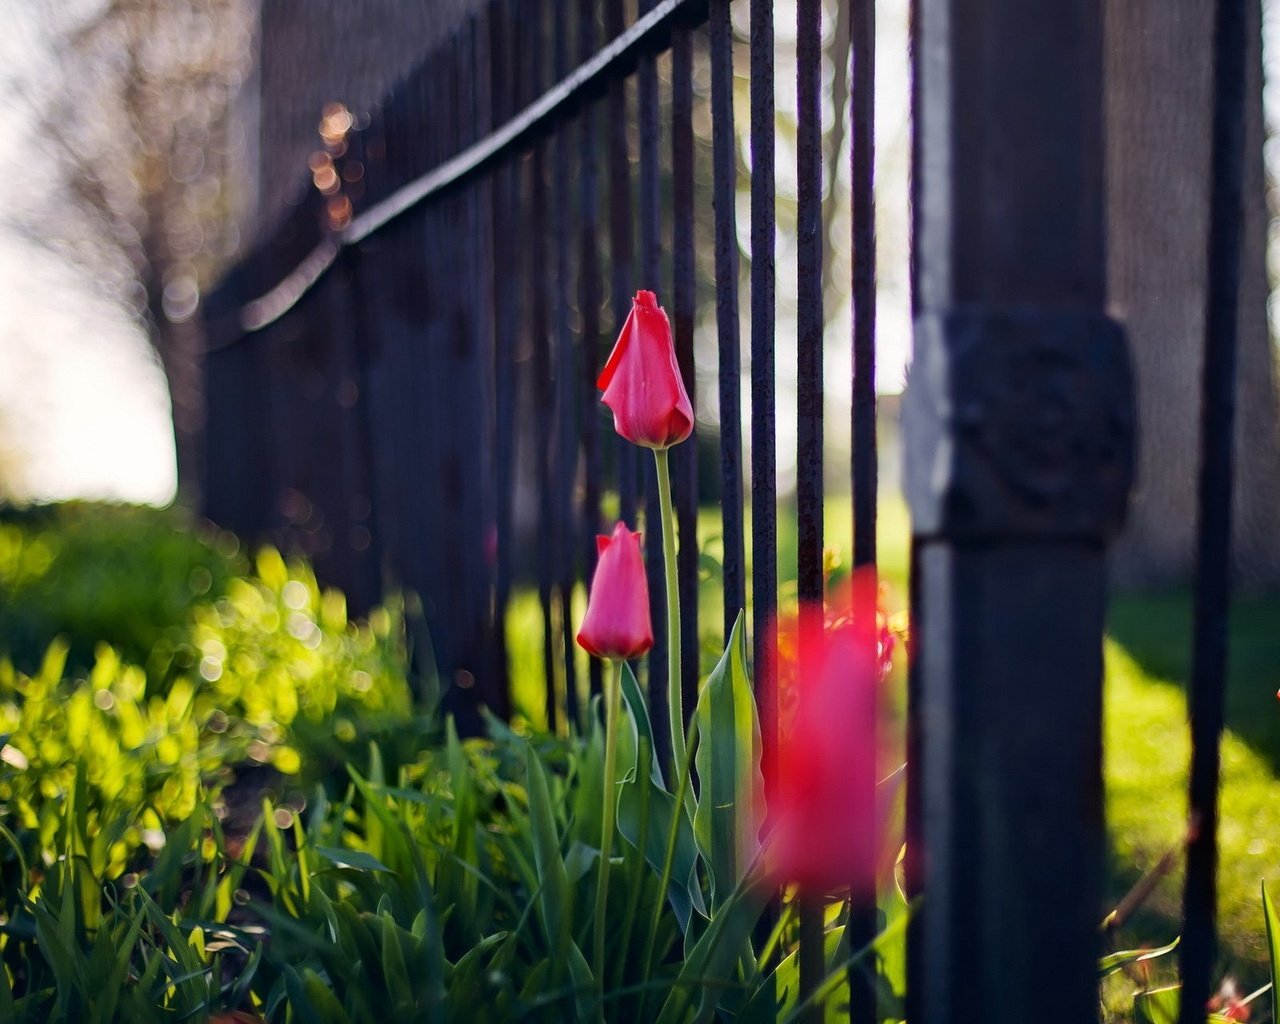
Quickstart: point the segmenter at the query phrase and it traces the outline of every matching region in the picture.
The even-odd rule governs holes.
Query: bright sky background
[[[41,244],[13,234],[0,220],[0,471],[15,474],[18,494],[33,499],[89,497],[163,503],[172,499],[176,481],[168,399],[163,376],[147,341],[106,296],[93,294],[80,268],[64,263]],[[0,178],[11,188],[41,189],[38,149],[19,102],[0,103],[0,137],[7,141],[0,155]],[[5,7],[5,32],[0,34],[0,64],[5,76],[19,80],[40,62],[42,41],[34,27],[33,8],[20,3]]]

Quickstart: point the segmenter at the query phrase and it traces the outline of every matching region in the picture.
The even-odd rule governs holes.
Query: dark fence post
[[[906,477],[917,547],[916,634],[925,763],[923,833],[926,908],[921,971],[908,984],[922,989],[922,1022],[1031,1020],[1052,1024],[1096,1020],[1102,858],[1101,691],[1106,544],[1123,518],[1132,463],[1132,388],[1123,334],[1105,315],[1101,105],[1101,12],[1098,0],[1036,5],[1020,0],[920,0],[917,7],[916,208],[917,297],[916,350],[905,408]]]

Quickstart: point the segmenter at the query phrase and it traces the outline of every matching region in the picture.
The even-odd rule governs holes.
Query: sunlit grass
[[[1111,894],[1113,899],[1184,836],[1190,748],[1184,688],[1191,640],[1189,600],[1185,595],[1122,596],[1113,601],[1112,634],[1106,646],[1105,766],[1108,820],[1113,858]],[[1264,975],[1265,935],[1259,896],[1260,881],[1280,879],[1280,796],[1275,765],[1280,752],[1280,708],[1274,699],[1280,676],[1280,598],[1242,600],[1233,616],[1230,645],[1231,678],[1227,694],[1227,730],[1223,738],[1219,877],[1220,931],[1224,958],[1236,973],[1255,981]],[[1162,882],[1132,926],[1134,939],[1169,941],[1179,928],[1182,875],[1181,866]]]

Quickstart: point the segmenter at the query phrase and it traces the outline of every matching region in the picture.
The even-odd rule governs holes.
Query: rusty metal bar
[[[640,287],[660,293],[662,249],[659,148],[661,135],[656,55],[646,55],[640,61],[638,75],[639,167]],[[646,568],[654,643],[647,656],[647,683],[650,711],[654,721],[665,721],[668,715],[667,664],[668,639],[666,624],[663,561],[659,554],[661,543],[660,509],[654,460],[648,453],[640,452],[641,478],[644,482],[645,512]],[[653,0],[640,0],[641,15],[653,8]]]
[[[565,127],[555,137],[553,203],[555,262],[554,435],[554,533],[546,538],[553,544],[556,586],[559,593],[560,613],[559,621],[567,716],[570,721],[581,725],[575,659],[575,647],[571,604],[578,552],[574,490],[577,474],[578,445],[577,400],[580,394],[577,348],[570,322],[570,302],[572,193],[571,132]],[[553,73],[558,80],[567,75],[569,64],[569,29],[568,0],[553,0]]]
[[[1227,637],[1230,601],[1230,559],[1234,413],[1236,378],[1244,144],[1246,21],[1244,0],[1216,0],[1213,55],[1214,95],[1204,368],[1202,372],[1201,455],[1194,603],[1194,632],[1189,700],[1192,747],[1189,795],[1190,834],[1183,904],[1184,924],[1180,963],[1182,981],[1181,1024],[1202,1021],[1210,994],[1217,948],[1217,841],[1220,747],[1227,679]]]
[[[736,178],[737,158],[733,114],[733,42],[729,0],[710,0],[708,27],[711,63],[714,235],[719,376],[721,483],[723,543],[724,633],[726,640],[738,613],[746,608],[741,428],[741,368],[738,293],[738,249],[736,219]]]
[[[776,646],[771,637],[776,627],[778,578],[777,526],[775,359],[776,272],[775,92],[774,79],[774,0],[752,0],[750,10],[750,120],[749,124],[751,171],[750,211],[751,461],[752,567],[751,576],[753,679],[762,735],[762,758],[765,780],[773,780],[778,724]],[[766,942],[781,909],[778,897],[773,898],[756,932]]]
[[[852,4],[851,19],[852,80],[850,98],[853,340],[852,439],[853,563],[855,570],[876,566],[877,464],[875,365],[876,299],[876,257],[874,166],[875,0],[847,0]],[[850,1024],[873,1024],[876,1017],[875,977],[863,963],[849,968]],[[853,892],[847,929],[851,949],[860,949],[872,943],[878,926],[874,892]],[[874,623],[858,623],[858,635],[864,643],[876,643]],[[863,806],[875,806],[874,778],[867,778]],[[874,735],[865,740],[875,745]]]
[[[608,96],[608,159],[610,183],[610,226],[611,300],[614,316],[614,337],[619,334],[630,310],[631,296],[635,289],[630,156],[627,134],[627,113],[626,80],[620,77],[610,82]],[[610,432],[615,465],[619,498],[619,517],[634,529],[636,525],[637,493],[639,464],[635,448]],[[607,0],[605,10],[606,33],[614,39],[623,33],[623,0]]]
[[[598,103],[587,103],[580,116],[579,167],[579,297],[581,314],[582,354],[582,390],[580,416],[584,471],[581,522],[581,552],[583,577],[589,581],[593,575],[597,557],[595,535],[604,529],[601,512],[602,476],[599,427],[601,410],[595,383],[601,362],[600,341],[601,272],[598,245],[598,173],[599,159],[597,135]],[[584,64],[592,57],[596,48],[596,0],[579,0],[579,61]],[[596,696],[603,693],[603,662],[592,657],[589,666],[589,693]]]
[[[519,261],[508,241],[520,235],[519,168],[506,164],[496,171],[494,186],[492,298],[496,316],[493,361],[494,428],[495,568],[493,613],[495,626],[494,643],[499,679],[509,685],[510,669],[504,629],[512,586],[513,523],[515,439],[518,399],[515,364],[518,328],[522,307],[522,289],[511,284],[518,280]],[[517,0],[493,0],[491,20],[492,88],[493,122],[501,123],[516,105],[519,87],[514,7]]]
[[[776,288],[775,237],[776,232],[774,49],[773,0],[752,0],[750,30],[751,257],[752,553],[752,586],[755,680],[761,711],[766,753],[773,747],[776,724],[772,687],[775,671],[769,663],[767,635],[776,614],[777,590],[775,351]]]
[[[801,615],[822,620],[823,588],[823,333],[822,259],[821,0],[797,0],[797,300],[797,587]],[[799,966],[801,999],[815,990],[825,974],[822,937],[822,907],[809,896],[801,899]],[[821,1020],[820,1009],[810,1017]]]
[[[530,344],[532,348],[533,406],[540,423],[552,423],[554,414],[547,286],[547,254],[548,220],[544,145],[540,142],[533,147],[528,165],[531,230],[528,247],[527,282],[530,293]],[[554,575],[553,544],[539,544],[537,559],[538,594],[542,613],[544,669],[546,689],[545,711],[549,730],[555,731],[558,719],[557,680],[553,597]],[[551,441],[545,434],[533,438],[537,499],[537,536],[547,538],[553,528]],[[522,21],[522,35],[527,40],[526,89],[535,96],[542,87],[541,71],[544,49],[545,0],[534,0]]]
[[[696,401],[696,375],[693,340],[696,305],[693,109],[693,56],[691,31],[678,28],[672,38],[672,267],[672,319],[676,354],[687,393]],[[682,707],[686,722],[696,706],[699,674],[698,641],[697,427],[692,436],[672,452],[673,489],[679,544],[677,563],[682,645],[681,680]]]

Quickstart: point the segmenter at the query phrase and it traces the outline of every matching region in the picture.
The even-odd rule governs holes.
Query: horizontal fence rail
[[[245,304],[240,311],[239,327],[245,334],[260,330],[292,308],[333,263],[340,248],[360,242],[412,208],[486,171],[496,162],[532,144],[537,137],[551,133],[559,122],[573,116],[582,104],[599,97],[613,80],[626,78],[640,61],[668,48],[674,27],[700,24],[706,17],[708,0],[661,0],[602,50],[548,90],[502,126],[356,216],[336,236],[322,240],[272,291]]]

